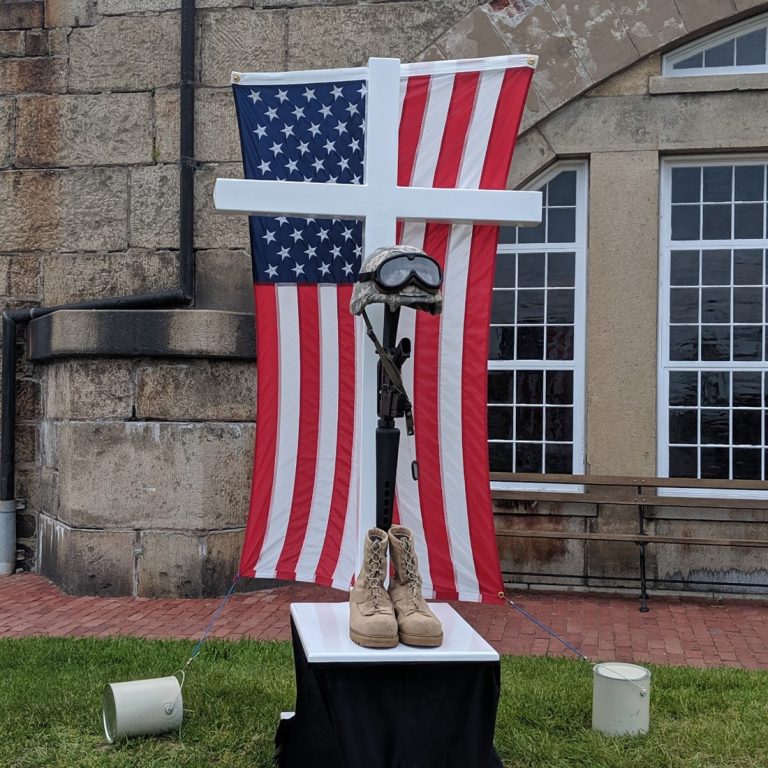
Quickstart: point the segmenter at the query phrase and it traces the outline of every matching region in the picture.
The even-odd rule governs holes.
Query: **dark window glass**
[[[706,371],[701,373],[701,405],[705,407],[720,406],[728,406],[730,403],[730,378],[728,372],[712,371]]]
[[[543,429],[543,408],[539,407],[516,407],[516,436],[517,440],[541,440]]]
[[[704,51],[704,67],[720,67],[733,66],[735,53],[735,41],[732,39]]]
[[[670,477],[697,477],[697,448],[689,448],[669,447],[669,471]]]
[[[701,448],[701,477],[708,479],[729,479],[729,448]]]
[[[763,206],[760,204],[736,204],[734,208],[734,239],[758,239],[763,237]]]
[[[700,240],[700,214],[701,208],[697,205],[673,205],[671,214],[672,234],[672,240]]]
[[[555,474],[569,474],[573,472],[572,444],[547,444],[545,447],[545,469],[546,473]]]
[[[761,28],[753,31],[741,36],[736,39],[736,66],[752,66],[766,64],[766,28]]]
[[[764,166],[736,166],[734,170],[735,174],[735,200],[740,201],[762,201],[765,199],[764,194]]]
[[[575,284],[575,253],[550,253],[547,257],[548,262],[547,267],[547,285],[550,287],[573,287]]]
[[[517,355],[518,359],[543,359],[544,349],[544,328],[540,326],[517,327]]]
[[[763,316],[763,290],[760,288],[734,288],[733,293],[733,320],[737,323],[761,323]]]
[[[510,443],[488,443],[490,472],[513,472],[513,456],[514,446]]]
[[[546,374],[546,400],[547,404],[573,404],[573,373],[570,371],[548,371]]]
[[[574,353],[574,330],[573,326],[547,326],[547,360],[572,360]]]
[[[575,241],[575,209],[571,208],[565,208],[563,209],[549,209],[548,214],[548,243],[570,243]]]
[[[670,331],[670,360],[698,360],[698,328],[690,326],[671,326]]]
[[[733,434],[732,439],[734,445],[762,445],[761,422],[761,412],[758,410],[749,410],[735,409],[733,412]]]
[[[672,203],[686,203],[699,202],[701,199],[701,168],[695,167],[690,168],[686,167],[672,168]]]
[[[517,241],[517,227],[504,226],[499,228],[499,238],[498,242],[501,244],[515,244]]]
[[[575,206],[576,202],[576,171],[563,171],[554,178],[547,184],[548,190],[548,206]]]
[[[747,249],[745,250],[736,250],[733,255],[734,277],[734,284],[739,285],[763,285],[763,254],[762,250],[756,249]]]
[[[513,290],[494,290],[492,299],[491,320],[491,324],[515,323],[515,306],[516,292]]]
[[[703,288],[701,292],[701,317],[702,323],[730,323],[731,319],[731,290],[728,288]]]
[[[669,404],[673,406],[696,406],[698,402],[698,374],[694,371],[674,371],[669,373]]]
[[[758,449],[733,448],[733,479],[761,480],[761,459],[762,451]]]
[[[544,323],[544,296],[545,294],[543,290],[519,290],[517,300],[517,324]]]
[[[763,325],[751,326],[734,326],[733,333],[733,360],[749,360],[758,361],[762,360]]]
[[[669,442],[673,444],[698,444],[698,434],[697,427],[698,417],[696,409],[682,409],[672,408],[669,412]]]
[[[516,446],[516,472],[521,473],[542,473],[542,444],[518,443]]]
[[[729,285],[731,282],[731,252],[727,250],[711,250],[702,252],[702,285]]]
[[[497,287],[505,287],[514,288],[516,284],[516,272],[515,268],[516,262],[516,258],[515,254],[501,253],[497,255],[495,272],[494,285]]]
[[[708,240],[731,239],[731,223],[732,206],[729,204],[726,205],[715,204],[704,206],[704,214],[702,239]]]
[[[574,323],[574,290],[556,290],[548,290],[547,299],[547,323]]]
[[[726,445],[730,443],[729,432],[729,411],[724,409],[702,409],[700,412],[700,439],[702,444],[707,444]]]
[[[512,371],[488,371],[488,403],[509,403],[513,402],[514,384],[514,375]]]
[[[506,407],[488,407],[488,435],[489,439],[497,439],[508,440],[513,439],[514,435],[513,418],[513,408],[510,406]]]
[[[684,288],[676,289],[672,288],[671,293],[670,318],[671,323],[697,323],[699,320],[699,288]]]
[[[523,370],[517,372],[516,389],[516,402],[519,404],[541,404],[543,401],[543,386],[544,372],[540,370]]]
[[[752,372],[734,371],[732,375],[733,401],[733,407],[760,407],[761,403],[761,383],[762,375],[758,372]]]
[[[522,253],[518,255],[518,287],[544,287],[545,261],[543,253]]]
[[[699,251],[672,251],[671,256],[671,285],[699,285],[700,280],[699,269]]]
[[[677,70],[684,69],[690,69],[701,68],[703,64],[703,53],[699,52],[689,57],[674,64],[673,69]]]
[[[703,198],[704,202],[713,202],[730,201],[732,198],[732,184],[733,166],[708,166],[703,168]]]
[[[546,421],[545,426],[545,439],[548,441],[571,441],[573,438],[573,412],[571,408],[550,408],[546,409],[545,417]]]
[[[701,326],[701,359],[716,361],[730,359],[730,326],[716,325]]]
[[[496,360],[510,360],[515,359],[515,329],[512,327],[490,327],[489,354],[489,359]]]
[[[542,222],[533,227],[518,227],[518,242],[522,244],[529,243],[544,243],[546,230],[547,209],[542,210]]]

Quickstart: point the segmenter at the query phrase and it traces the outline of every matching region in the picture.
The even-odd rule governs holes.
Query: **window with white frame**
[[[768,303],[766,210],[768,206],[768,157],[718,160],[673,160],[663,163],[660,280],[659,470],[661,476],[715,479],[768,480],[768,387],[766,326]]]
[[[489,456],[491,472],[572,474],[583,472],[585,304],[587,189],[587,169],[584,163],[560,163],[528,187],[543,192],[543,219],[537,227],[505,227],[500,230],[490,330],[488,405]]]
[[[768,14],[763,14],[757,17],[741,22],[682,47],[664,56],[662,71],[665,76],[689,76],[734,74],[756,72],[768,72]]]

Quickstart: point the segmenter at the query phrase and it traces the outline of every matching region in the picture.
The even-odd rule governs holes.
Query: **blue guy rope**
[[[549,627],[538,620],[523,608],[508,598],[502,593],[499,595],[513,608],[518,611],[533,623],[557,640],[582,659],[589,662],[589,658]]]
[[[231,585],[222,602],[217,609],[203,633],[194,648],[190,657],[183,667],[182,671],[186,669],[199,654],[203,644],[230,598],[239,582],[240,576],[236,575],[233,580]]]

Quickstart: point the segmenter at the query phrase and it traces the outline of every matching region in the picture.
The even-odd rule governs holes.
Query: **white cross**
[[[255,180],[217,179],[214,191],[214,202],[217,209],[225,212],[264,216],[273,215],[364,220],[364,255],[378,248],[395,244],[397,219],[509,225],[536,225],[542,220],[542,197],[540,192],[401,187],[397,183],[401,67],[399,59],[371,58],[368,65],[368,83],[365,150],[365,185]],[[364,333],[360,333],[357,352],[361,365],[362,384],[357,416],[360,427],[360,482],[358,490],[358,511],[361,537],[359,544],[358,563],[362,561],[363,535],[376,521],[375,435],[377,420],[377,354]],[[383,305],[366,308],[376,328],[383,326]]]

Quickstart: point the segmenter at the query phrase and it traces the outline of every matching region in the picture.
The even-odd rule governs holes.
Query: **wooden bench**
[[[498,537],[608,541],[636,543],[639,549],[639,576],[641,595],[641,612],[648,612],[648,604],[645,547],[651,544],[665,544],[768,548],[768,539],[745,539],[652,535],[645,532],[648,507],[663,506],[768,510],[768,499],[717,496],[717,490],[768,492],[768,482],[737,480],[708,480],[628,476],[621,477],[588,475],[532,474],[491,473],[491,480],[495,482],[583,486],[583,491],[576,492],[518,489],[499,489],[492,492],[493,499],[526,502],[543,501],[594,504],[612,504],[638,507],[637,533],[603,533],[559,531],[497,531]],[[687,495],[676,489],[712,489],[712,495],[704,497]],[[669,493],[658,493],[665,489]]]

